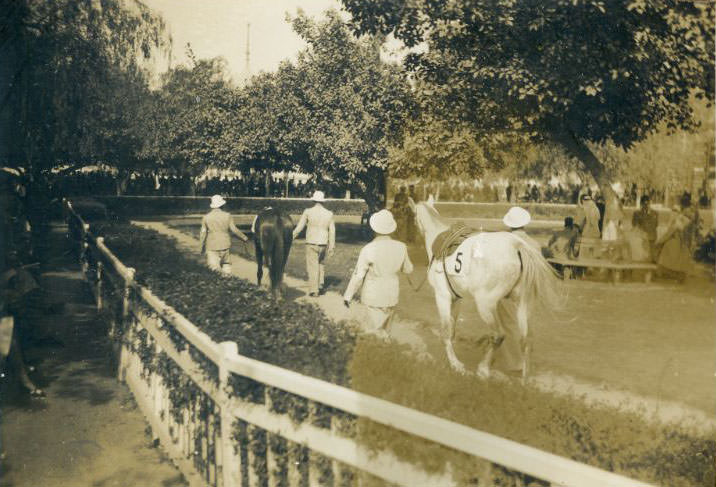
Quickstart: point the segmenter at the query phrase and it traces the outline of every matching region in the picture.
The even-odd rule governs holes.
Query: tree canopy
[[[352,17],[356,33],[393,34],[408,46],[424,45],[424,49],[407,57],[405,63],[419,81],[419,97],[430,102],[433,112],[446,120],[468,124],[486,137],[507,132],[525,134],[537,141],[556,141],[577,157],[592,174],[605,192],[611,192],[603,165],[586,144],[612,142],[625,150],[662,126],[684,129],[695,128],[690,97],[714,99],[714,9],[708,5],[675,0],[555,0],[548,2],[516,2],[512,0],[477,2],[470,0],[342,0]]]
[[[142,62],[170,44],[163,21],[139,1],[103,0],[61,0],[49,2],[31,2],[27,0],[2,0],[0,9],[3,13],[0,45],[4,61],[2,71],[3,81],[0,96],[3,131],[5,135],[3,156],[7,164],[25,167],[34,172],[61,164],[84,164],[102,161],[115,164],[135,162],[140,146],[137,137],[135,120],[140,100],[147,92],[147,75]]]
[[[370,206],[378,207],[385,192],[385,174],[388,168],[388,147],[401,136],[404,124],[412,108],[412,97],[409,86],[399,66],[388,64],[379,57],[380,39],[367,36],[359,39],[355,38],[337,12],[329,10],[324,21],[315,21],[302,14],[292,19],[293,28],[308,44],[308,48],[300,53],[295,64],[285,63],[275,74],[283,107],[280,128],[285,131],[285,151],[302,170],[345,182],[346,186],[364,197]]]
[[[197,60],[188,47],[192,66],[181,65],[169,70],[164,76],[162,87],[151,94],[151,101],[148,105],[148,113],[143,119],[144,142],[141,154],[145,158],[153,160],[155,169],[197,176],[209,167],[229,167],[240,157],[237,146],[240,129],[235,115],[241,106],[236,90],[227,82],[222,59]]]

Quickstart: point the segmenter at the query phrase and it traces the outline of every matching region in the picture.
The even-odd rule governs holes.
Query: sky
[[[164,17],[173,40],[172,64],[186,63],[187,59],[185,46],[189,42],[197,58],[210,58],[222,55],[226,60],[229,73],[235,82],[240,83],[246,78],[247,23],[249,23],[250,61],[250,74],[256,74],[261,71],[274,71],[285,58],[293,59],[306,44],[292,31],[290,24],[285,20],[287,12],[294,16],[299,8],[311,17],[320,17],[324,11],[332,8],[340,9],[339,0],[142,0],[146,5]],[[164,70],[167,66],[160,66],[159,71]]]

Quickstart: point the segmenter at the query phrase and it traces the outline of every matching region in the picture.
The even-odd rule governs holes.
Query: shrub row
[[[216,342],[235,341],[241,354],[342,385],[348,385],[346,365],[354,344],[354,337],[347,328],[329,320],[319,308],[311,305],[285,301],[279,303],[272,300],[267,292],[242,279],[220,275],[196,260],[186,256],[177,249],[173,240],[156,232],[125,224],[104,224],[97,235],[104,235],[106,244],[127,265],[137,269],[136,279],[199,327]]]
[[[474,378],[454,374],[446,364],[420,361],[394,343],[386,344],[369,337],[357,338],[347,327],[331,322],[316,306],[285,301],[275,304],[266,293],[249,282],[233,277],[222,277],[177,249],[173,240],[152,231],[123,224],[109,224],[100,230],[109,246],[126,264],[136,268],[138,279],[218,342],[229,340],[236,341],[241,354],[352,388],[359,391],[433,414],[485,431],[602,468],[663,485],[676,486],[713,485],[716,448],[711,432],[700,434],[682,431],[678,427],[648,424],[639,415],[619,413],[609,408],[587,407],[580,401],[508,383],[485,383]],[[388,448],[407,460],[421,464],[429,470],[441,470],[449,459],[466,482],[470,482],[475,460],[361,419],[358,428],[358,439],[375,448]],[[233,388],[240,389],[247,385],[237,382]]]
[[[95,199],[106,205],[111,212],[123,217],[128,217],[162,215],[181,215],[206,213],[209,209],[210,198],[206,197],[174,196],[99,196]],[[224,209],[234,214],[254,214],[268,206],[281,209],[291,214],[300,214],[305,209],[315,204],[309,199],[303,198],[271,198],[249,197],[225,197],[227,202]],[[367,210],[367,206],[363,200],[348,200],[332,199],[326,201],[325,206],[336,214],[343,215],[360,215]]]

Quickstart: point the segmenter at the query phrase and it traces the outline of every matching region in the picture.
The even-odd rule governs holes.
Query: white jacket
[[[306,237],[306,243],[321,245],[327,245],[331,248],[335,247],[335,226],[333,218],[333,213],[318,203],[312,207],[305,209],[293,233],[294,238],[300,234],[303,228],[307,226]]]
[[[357,290],[361,288],[361,302],[366,305],[376,307],[392,307],[398,303],[399,295],[399,283],[398,272],[411,273],[413,270],[413,266],[408,256],[406,245],[387,236],[378,236],[361,250],[355,269],[344,295],[344,299],[350,301]]]

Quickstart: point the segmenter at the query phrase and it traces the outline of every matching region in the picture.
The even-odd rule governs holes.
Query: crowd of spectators
[[[578,204],[581,195],[588,194],[598,204],[604,201],[598,191],[587,185],[574,183],[555,184],[514,181],[506,183],[481,183],[467,180],[454,180],[440,183],[421,181],[412,183],[419,197],[423,198],[432,193],[439,201],[472,202],[507,202],[515,204],[528,203]],[[657,202],[667,205],[665,191],[648,188],[639,190],[637,184],[631,183],[621,193],[621,202],[623,206],[636,206],[641,197],[648,196],[652,202]],[[693,204],[702,208],[710,208],[712,198],[703,187],[695,197],[689,191],[685,191],[676,199],[682,206],[687,207]],[[401,186],[407,185],[407,181],[392,180],[391,194],[397,194]]]
[[[271,176],[266,178],[265,173],[254,172],[241,176],[220,176],[200,178],[193,178],[187,175],[173,175],[148,173],[132,175],[124,181],[112,172],[95,171],[56,175],[51,175],[50,180],[53,194],[57,196],[121,195],[146,196],[209,196],[216,194],[231,196],[266,197],[308,197],[319,188],[330,198],[344,198],[347,189],[339,182],[325,179],[319,181],[314,177],[293,177]],[[578,204],[581,194],[589,194],[596,203],[601,199],[599,193],[588,186],[573,183],[553,184],[518,181],[511,181],[507,183],[482,183],[475,180],[455,180],[444,182],[421,181],[414,183],[416,193],[420,198],[432,194],[440,201],[534,203]],[[622,205],[634,207],[642,196],[648,196],[651,201],[666,204],[667,196],[663,190],[637,188],[637,183],[627,184],[622,193]],[[709,208],[713,198],[703,187],[695,195],[686,190],[676,196],[676,201],[685,207],[693,205],[703,208]],[[392,178],[390,194],[394,195],[407,182]]]

